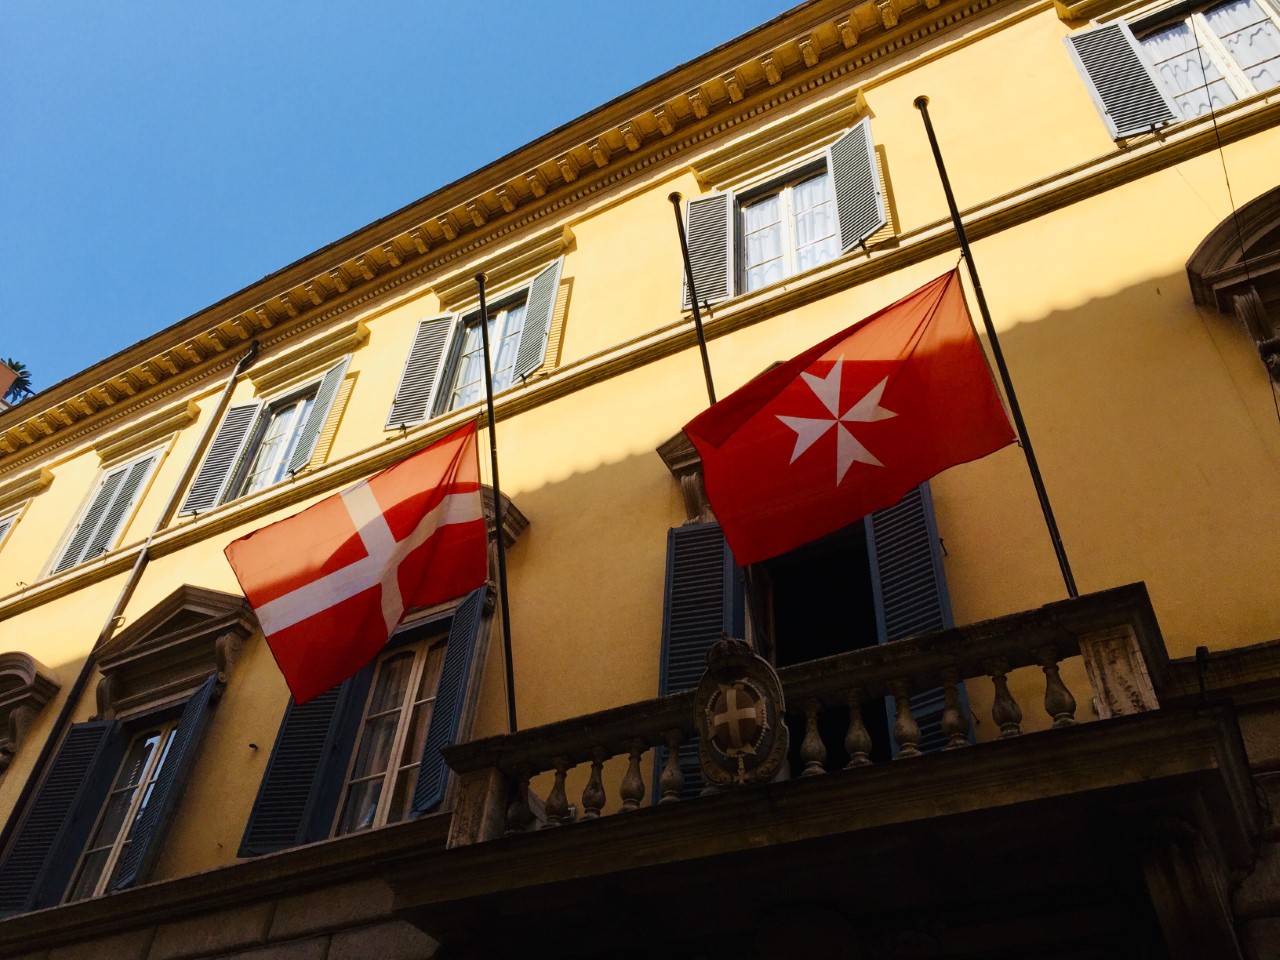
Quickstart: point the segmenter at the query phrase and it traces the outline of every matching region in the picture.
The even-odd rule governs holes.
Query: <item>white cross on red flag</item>
[[[708,499],[739,565],[774,557],[835,531],[901,499],[912,488],[949,467],[983,457],[1015,440],[969,317],[958,273],[954,270],[746,384],[686,424],[685,432],[701,456]]]
[[[408,609],[438,604],[477,589],[487,579],[487,536],[481,501],[474,421],[384,471],[289,517],[234,541],[224,550],[296,702],[303,703],[357,673],[380,651]]]

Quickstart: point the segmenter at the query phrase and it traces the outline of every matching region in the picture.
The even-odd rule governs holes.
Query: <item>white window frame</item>
[[[134,827],[149,800],[169,754],[179,719],[175,717],[161,723],[147,725],[131,738],[113,778],[111,787],[99,811],[85,849],[81,851],[63,898],[64,903],[99,897],[106,893],[113,881],[118,866]],[[100,839],[97,835],[110,808],[113,797],[122,792],[116,784],[138,742],[153,735],[159,738],[156,748],[151,751],[137,783],[129,788],[132,792],[126,812],[110,844],[94,843]],[[105,849],[109,853],[91,890],[72,899],[87,861],[92,854]]]
[[[1199,115],[1186,112],[1177,101],[1184,94],[1165,83],[1153,61],[1145,40],[1162,31],[1179,24],[1188,24],[1199,47],[1218,70],[1235,95],[1235,102],[1269,91],[1280,90],[1280,85],[1258,90],[1248,78],[1242,68],[1207,21],[1205,14],[1209,10],[1229,4],[1233,0],[1205,3],[1190,13],[1163,17],[1159,11],[1127,20],[1141,49],[1153,67],[1153,76],[1179,111],[1184,121],[1194,119]],[[1253,0],[1265,16],[1280,30],[1280,8],[1267,0]]]
[[[421,766],[421,755],[405,758],[405,751],[412,728],[415,708],[420,704],[431,703],[433,712],[423,733],[424,744],[435,719],[435,706],[446,653],[448,648],[449,628],[447,622],[442,629],[437,629],[410,642],[389,646],[378,658],[365,700],[361,706],[360,721],[346,767],[330,835],[336,837],[387,826],[396,782],[404,770]],[[369,711],[374,701],[384,664],[407,653],[413,656],[409,677],[400,701],[396,728],[392,736],[386,769],[381,773],[382,787],[371,821],[340,832],[353,785],[353,777],[369,719]],[[417,692],[426,669],[433,661],[432,652],[437,650],[435,683],[428,696],[418,701]],[[370,782],[377,779],[378,775],[360,777],[360,782]],[[414,788],[411,784],[408,795],[411,802]]]
[[[462,351],[469,327],[478,329],[481,319],[479,305],[458,314],[454,321],[441,372],[435,407],[431,415],[440,416],[484,401],[485,395],[483,388],[477,398],[457,406],[450,405],[457,386],[456,381],[463,360]],[[517,306],[522,307],[520,336],[516,337],[508,382],[500,384],[495,369],[493,389],[495,395],[517,385],[514,373],[519,345],[527,315],[529,288],[527,284],[494,299],[493,303],[487,303],[489,318],[494,327],[489,336],[491,357],[496,362],[501,344],[512,335],[507,326],[511,309]]]
[[[784,237],[783,250],[784,272],[780,282],[838,259],[841,255],[838,218],[834,186],[830,165],[826,163],[822,154],[818,153],[810,159],[783,172],[774,171],[760,184],[735,192],[733,205],[735,257],[736,264],[735,295],[742,295],[754,292],[748,285],[747,248],[744,209],[773,196],[780,197],[781,221]],[[799,255],[795,226],[794,189],[799,185],[818,176],[825,176],[827,180],[825,202],[830,204],[832,220],[835,225],[835,249],[830,257],[802,269],[799,265]],[[772,284],[763,284],[759,289]]]
[[[245,489],[267,433],[280,410],[301,402],[301,412],[295,412],[291,432],[283,444],[276,464],[272,469],[273,473],[286,468],[295,451],[310,414],[318,399],[321,381],[317,380],[263,402],[251,428],[238,463],[234,466],[219,499],[219,504],[233,501],[254,493],[269,489],[284,481],[289,475],[286,469],[284,475],[252,490]]]
[[[25,503],[8,511],[0,512],[0,549],[2,549],[5,543],[12,533],[17,524],[26,505]]]

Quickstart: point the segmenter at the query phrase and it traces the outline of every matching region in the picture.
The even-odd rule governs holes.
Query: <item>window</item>
[[[465,708],[483,657],[490,617],[486,611],[487,588],[480,588],[452,609],[402,629],[378,658],[356,676],[303,704],[288,703],[238,854],[251,857],[334,836],[389,825],[435,810],[446,800],[449,771],[439,751],[466,733]]]
[[[6,515],[0,516],[0,545],[2,547],[9,533],[16,524],[21,509],[10,512]]]
[[[313,458],[322,431],[335,404],[349,360],[345,359],[332,367],[318,380],[273,399],[231,406],[224,417],[181,509],[181,513],[198,513],[230,501],[274,486],[307,467]]]
[[[692,271],[700,301],[717,302],[741,293],[754,291],[828,261],[861,244],[888,222],[869,121],[864,119],[832,144],[821,159],[750,190],[714,193],[689,201],[687,208],[687,233]],[[690,308],[687,283],[684,292],[684,309]]]
[[[423,320],[419,324],[386,424],[389,430],[423,422],[434,416],[475,403],[484,398],[484,363],[478,309],[459,316],[449,315]],[[495,394],[532,375],[544,364],[559,292],[563,257],[539,271],[528,286],[496,299],[489,309],[489,334]]]
[[[907,494],[898,504],[876,512],[847,529],[751,568],[751,623],[757,649],[777,666],[784,666],[953,625],[927,483]],[[695,522],[669,530],[659,696],[695,688],[704,672],[706,651],[723,633],[742,638],[747,624],[744,571],[738,568],[717,523]],[[922,730],[922,750],[940,750],[947,739],[940,730],[944,699],[941,689],[918,692],[910,698],[911,710]],[[887,698],[883,717],[864,709],[864,719],[876,742],[876,755],[887,758],[892,750],[888,735],[894,716],[893,698]],[[839,757],[848,717],[838,710],[820,718],[819,728],[833,757]],[[679,748],[687,796],[696,796],[702,787],[695,742]],[[800,737],[793,736],[791,761],[797,770]]]
[[[80,518],[69,533],[50,570],[51,574],[56,574],[102,555],[114,547],[141,492],[160,456],[159,451],[154,451],[136,459],[104,471],[83,510]]]
[[[1122,138],[1182,119],[1191,119],[1280,84],[1280,10],[1269,0],[1229,0],[1174,19],[1158,15],[1130,24],[1119,21],[1067,38],[1068,45],[1114,138]]]
[[[433,713],[447,641],[446,632],[418,641],[408,648],[400,647],[383,656],[377,663],[344,790],[334,834],[340,835],[397,822],[409,818],[423,749]]]
[[[175,724],[170,722],[146,730],[134,736],[127,749],[125,757],[104,805],[90,842],[81,857],[65,900],[74,901],[103,894],[108,889],[148,802],[151,798],[162,768],[166,762],[173,739]]]

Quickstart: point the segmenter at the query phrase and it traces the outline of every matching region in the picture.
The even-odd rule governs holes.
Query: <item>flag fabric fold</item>
[[[481,501],[475,425],[474,421],[393,466],[286,519],[258,530],[229,544],[224,552],[255,614],[295,701],[302,704],[358,672],[381,650],[407,610],[444,602],[474,590],[487,580],[487,536]]]
[[[760,376],[691,420],[683,429],[701,456],[707,497],[739,564],[766,560],[824,536],[897,501],[912,488],[948,467],[983,457],[1015,440],[969,317],[958,272],[954,270]]]

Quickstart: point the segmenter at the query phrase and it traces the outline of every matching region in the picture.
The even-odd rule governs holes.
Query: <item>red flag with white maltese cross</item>
[[[708,499],[739,565],[774,557],[841,528],[876,510],[895,504],[912,488],[950,466],[987,456],[1015,439],[968,314],[958,273],[954,270],[754,380],[694,418],[683,429],[701,456]]]
[[[441,603],[476,589],[487,579],[487,537],[481,502],[475,425],[474,421],[393,466],[286,519],[267,526],[231,543],[224,551],[297,703],[303,703],[355,674],[377,655],[408,609]]]

